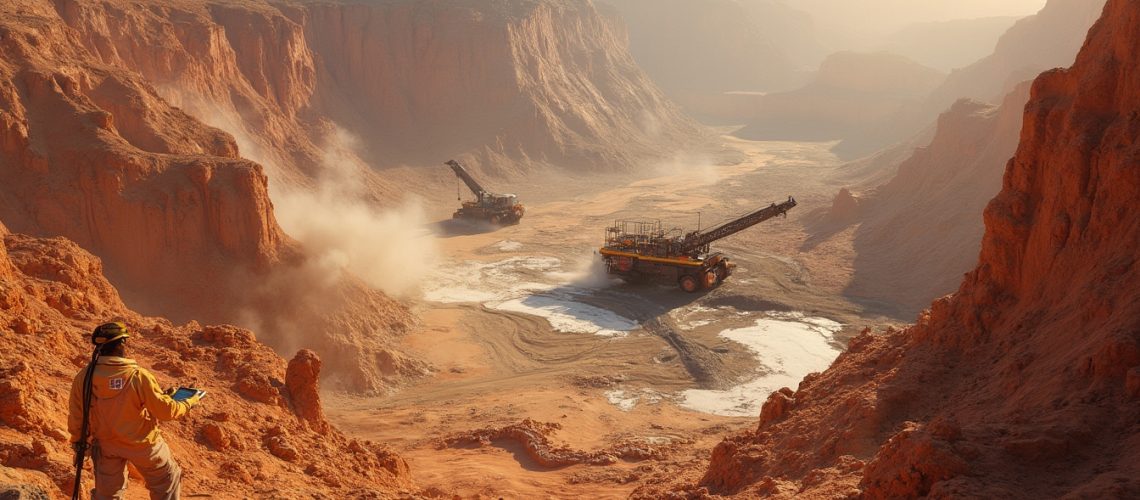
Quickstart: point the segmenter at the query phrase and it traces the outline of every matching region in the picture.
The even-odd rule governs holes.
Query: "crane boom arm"
[[[454,160],[449,160],[446,163],[454,172],[468,187],[476,196],[481,201],[489,192],[482,187],[467,171],[460,163]]]
[[[793,197],[789,197],[787,201],[769,206],[707,230],[693,232],[687,235],[681,245],[682,253],[688,253],[716,241],[775,217],[786,213],[797,204]]]

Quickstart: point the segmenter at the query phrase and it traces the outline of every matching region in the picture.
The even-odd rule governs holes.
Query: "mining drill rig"
[[[605,246],[598,250],[606,264],[606,272],[631,282],[657,281],[676,284],[683,290],[690,293],[715,287],[731,275],[734,266],[724,254],[709,251],[711,243],[780,215],[784,215],[798,203],[790,195],[787,201],[769,206],[709,229],[683,233],[681,229],[663,230],[660,220],[619,220],[606,230]]]
[[[453,218],[462,219],[482,220],[495,224],[517,224],[525,213],[525,209],[522,204],[518,203],[517,198],[514,194],[497,194],[488,191],[481,186],[460,163],[454,160],[445,162],[476,196],[476,201],[462,201],[461,207],[453,214]]]

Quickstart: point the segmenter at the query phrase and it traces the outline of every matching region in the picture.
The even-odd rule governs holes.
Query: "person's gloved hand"
[[[175,387],[170,387],[163,392],[164,395],[172,397],[175,392],[176,392],[177,388]]]
[[[202,398],[203,393],[199,391],[192,396],[183,401],[187,404],[189,408],[192,408],[198,404]]]

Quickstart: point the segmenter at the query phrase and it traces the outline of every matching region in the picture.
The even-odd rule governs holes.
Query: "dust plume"
[[[405,296],[417,290],[424,272],[435,264],[437,252],[435,238],[428,229],[428,219],[419,198],[407,197],[394,207],[379,207],[367,198],[368,194],[359,179],[362,171],[367,168],[353,153],[356,140],[343,130],[336,129],[326,137],[322,170],[313,189],[291,188],[270,183],[270,192],[278,221],[284,231],[302,243],[307,252],[323,270],[347,272],[361,279],[369,285],[393,296]]]
[[[417,199],[376,200],[366,184],[375,178],[369,167],[355,155],[355,138],[335,127],[320,140],[321,157],[311,177],[288,167],[287,151],[265,146],[257,132],[232,108],[175,88],[160,88],[165,97],[205,123],[230,133],[243,157],[263,165],[278,227],[300,245],[302,260],[290,258],[265,273],[242,269],[231,274],[228,289],[240,291],[241,300],[233,305],[229,321],[255,331],[279,353],[291,353],[300,348],[315,348],[332,368],[323,375],[327,385],[359,391],[375,391],[391,377],[418,376],[427,368],[387,348],[387,339],[412,321],[406,309],[390,297],[412,295],[426,269],[435,264],[436,247],[434,237],[426,228],[426,218]]]
[[[606,272],[605,264],[598,254],[592,254],[574,261],[573,266],[573,271],[567,274],[571,285],[575,287],[591,289],[597,289],[604,288],[621,283],[621,280],[613,277]]]
[[[248,131],[246,124],[235,111],[170,87],[159,89],[167,99],[179,105],[204,122],[233,135],[242,156],[263,165],[269,178],[269,191],[277,221],[284,232],[301,243],[309,259],[306,265],[312,280],[331,286],[345,272],[392,296],[405,297],[417,291],[421,276],[435,264],[437,253],[435,237],[428,229],[428,220],[420,199],[411,197],[385,204],[371,198],[364,183],[370,168],[356,154],[358,140],[348,132],[334,125],[321,142],[322,157],[319,172],[308,187],[291,184],[278,156],[261,145]]]
[[[709,156],[691,153],[678,153],[671,158],[660,162],[650,168],[656,177],[673,176],[685,176],[692,179],[693,185],[712,185],[718,183],[722,176],[713,160]]]

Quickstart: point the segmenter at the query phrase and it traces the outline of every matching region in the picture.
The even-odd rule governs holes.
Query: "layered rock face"
[[[898,173],[890,181],[868,193],[860,194],[858,207],[850,208],[850,193],[839,192],[828,219],[816,230],[835,233],[836,227],[856,224],[854,274],[843,294],[888,314],[909,320],[936,298],[955,291],[964,274],[976,265],[984,228],[981,216],[986,205],[1000,189],[1005,165],[1017,147],[1024,105],[1028,99],[1029,87],[1028,82],[1009,95],[1000,107],[969,100],[961,100],[940,117],[935,136],[928,146],[918,148],[898,168]]]
[[[373,167],[400,165],[438,165],[440,159],[468,155],[475,169],[494,160],[512,165],[511,171],[529,171],[528,161],[598,170],[627,169],[639,160],[660,154],[658,146],[693,135],[697,131],[632,62],[623,31],[584,1],[565,0],[488,2],[403,1],[386,3],[257,1],[233,3],[166,2],[121,5],[113,0],[99,0],[68,5],[60,13],[92,52],[108,63],[133,69],[160,87],[161,93],[203,120],[241,136],[244,152],[277,167],[284,183],[306,184],[319,174],[328,135],[334,123],[361,139],[360,155]],[[382,196],[400,189],[366,169],[356,172]]]
[[[298,118],[311,99],[316,83],[316,69],[299,25],[263,2],[205,4],[196,2],[129,3],[93,0],[60,4],[57,14],[85,49],[100,62],[131,72],[155,87],[163,97],[195,115],[199,119],[242,135],[243,154],[279,167],[273,174],[285,182],[302,183],[318,163],[321,153],[317,142],[321,135],[305,128]]]
[[[739,137],[760,140],[832,140],[848,136],[877,120],[884,118],[906,104],[919,101],[942,82],[946,75],[906,58],[886,53],[864,53],[842,52],[831,55],[823,62],[813,82],[794,91],[757,96],[751,113],[754,117],[747,126],[736,132]]]
[[[663,143],[688,140],[697,130],[663,95],[634,62],[622,27],[599,14],[591,2],[566,0],[501,2],[407,1],[378,4],[348,2],[301,5],[304,33],[319,65],[315,109],[365,139],[373,164],[436,164],[443,158],[472,153],[479,164],[490,167],[489,158],[515,163],[533,161],[592,170],[610,170],[632,166],[637,160],[657,155]]]
[[[221,306],[217,288],[226,288],[230,265],[238,264],[259,273],[288,257],[292,249],[275,223],[261,166],[239,158],[232,137],[197,121],[163,101],[149,84],[132,72],[91,62],[90,54],[80,48],[74,32],[61,24],[50,6],[29,2],[9,6],[3,21],[5,51],[0,88],[0,119],[4,133],[0,155],[0,191],[4,191],[0,213],[13,231],[52,235],[64,235],[106,257],[115,279],[165,304],[161,306],[180,314],[192,307],[214,311]]]
[[[727,440],[717,447],[701,484],[715,492],[893,497],[1045,497],[1128,498],[1140,495],[1140,403],[1140,268],[1136,264],[1140,223],[1131,210],[1140,195],[1140,171],[1136,167],[1140,91],[1135,80],[1140,63],[1140,4],[1127,0],[1110,0],[1071,69],[1046,72],[1034,82],[1016,155],[1007,165],[1002,190],[985,210],[986,231],[977,268],[968,275],[955,296],[937,301],[916,326],[905,330],[860,334],[827,372],[805,378],[795,393],[775,393],[763,410],[766,418],[757,430]]]
[[[193,322],[178,327],[163,319],[144,317],[128,309],[103,275],[101,261],[64,238],[44,239],[6,233],[0,225],[0,327],[4,332],[5,349],[0,352],[0,458],[4,483],[21,483],[61,498],[70,488],[74,470],[67,432],[68,397],[72,379],[91,357],[90,329],[114,317],[128,323],[134,331],[129,355],[151,370],[162,385],[193,385],[207,390],[209,395],[182,420],[162,424],[163,434],[184,471],[182,492],[187,495],[217,493],[234,498],[265,496],[391,497],[410,486],[406,462],[384,447],[347,438],[322,419],[316,384],[321,361],[310,351],[302,351],[286,370],[285,362],[247,330],[229,326],[203,326]],[[89,487],[92,480],[87,472],[84,483]]]

